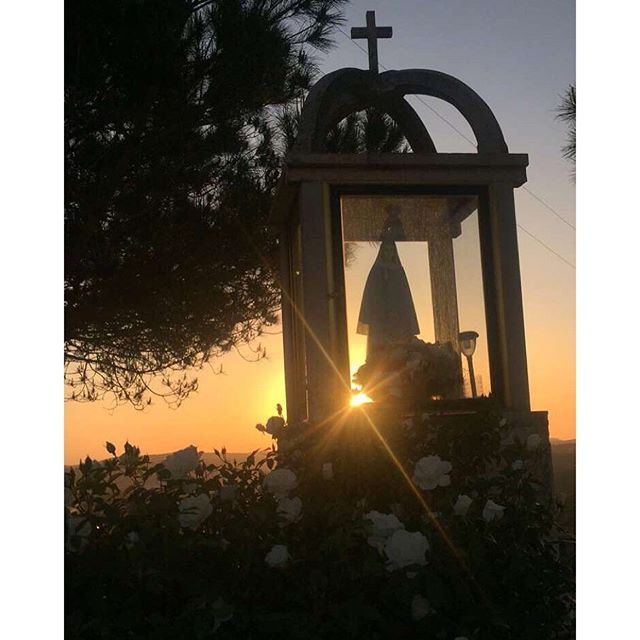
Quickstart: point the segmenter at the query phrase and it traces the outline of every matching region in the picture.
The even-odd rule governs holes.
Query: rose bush
[[[573,569],[559,550],[559,530],[533,470],[543,448],[505,438],[510,427],[494,409],[446,420],[424,413],[410,419],[392,412],[376,417],[377,433],[350,423],[328,443],[325,426],[287,425],[270,449],[252,453],[240,462],[228,460],[223,450],[207,465],[192,446],[156,464],[129,443],[119,457],[111,444],[106,445],[111,457],[101,462],[88,459],[65,474],[65,593],[67,638],[135,639],[160,638],[267,639],[283,636],[308,640],[340,638],[468,638],[472,640],[536,640],[573,638]],[[522,468],[512,468],[516,460],[524,461]]]
[[[368,544],[382,552],[389,538],[399,529],[404,529],[404,526],[394,514],[385,514],[372,510],[363,517],[370,523],[370,528],[371,534],[367,539]]]
[[[281,519],[281,524],[287,524],[295,522],[300,519],[302,510],[302,502],[299,497],[291,498],[283,497],[278,500],[277,509],[277,514]]]
[[[200,460],[200,456],[195,446],[192,445],[184,449],[176,452],[168,456],[163,463],[164,468],[169,471],[173,478],[181,478],[185,476],[189,473],[195,470]]]
[[[473,501],[468,495],[463,494],[459,495],[453,508],[455,515],[463,517],[466,516],[469,509]]]
[[[426,556],[429,546],[426,538],[421,532],[409,532],[402,529],[398,529],[391,536],[385,544],[384,551],[387,557],[387,568],[390,570],[401,569],[415,565],[424,565],[427,563]]]
[[[288,469],[280,468],[272,471],[267,475],[264,481],[264,485],[265,489],[277,497],[287,497],[292,490],[297,486],[297,478],[295,473]]]
[[[213,511],[210,499],[206,494],[198,494],[200,495],[187,497],[180,501],[179,506],[179,520],[180,526],[184,528],[197,529]]]
[[[265,557],[265,561],[271,568],[283,568],[288,564],[290,557],[287,547],[281,544],[274,545]]]
[[[452,466],[450,462],[442,461],[438,455],[432,455],[419,459],[415,466],[413,476],[413,482],[423,490],[432,490],[439,486],[448,486],[450,483],[450,478],[448,474],[451,472]]]
[[[486,522],[490,522],[494,520],[502,518],[505,507],[494,502],[493,500],[489,499],[486,503],[483,510],[482,515]]]

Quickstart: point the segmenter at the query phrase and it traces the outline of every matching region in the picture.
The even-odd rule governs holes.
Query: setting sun
[[[350,403],[351,407],[357,407],[369,403],[373,402],[364,392],[360,392],[352,396]]]

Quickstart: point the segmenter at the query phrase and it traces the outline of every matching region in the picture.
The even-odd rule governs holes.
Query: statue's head
[[[397,241],[406,239],[406,237],[400,217],[400,208],[396,205],[389,205],[386,209],[387,216],[383,228],[381,235],[381,241],[388,240]]]

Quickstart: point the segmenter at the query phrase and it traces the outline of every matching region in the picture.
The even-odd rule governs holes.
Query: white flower
[[[384,549],[388,559],[387,564],[388,570],[392,570],[399,569],[413,565],[426,565],[426,560],[425,555],[429,548],[428,542],[425,536],[419,532],[407,532],[401,528],[393,533],[387,542]]]
[[[412,599],[411,607],[412,617],[414,621],[418,621],[430,614],[434,612],[434,611],[427,599],[421,595],[417,594]]]
[[[502,417],[499,423],[499,426],[502,427],[506,426],[507,422],[507,420],[504,416],[503,419]]]
[[[265,561],[271,568],[281,568],[287,565],[290,557],[287,547],[284,545],[274,545],[265,557]]]
[[[531,451],[536,450],[539,446],[541,442],[541,438],[539,434],[532,434],[527,437],[526,445],[527,449]]]
[[[232,501],[235,499],[238,488],[238,486],[234,484],[230,484],[224,485],[220,488],[219,494],[221,501]]]
[[[200,495],[187,497],[180,501],[179,506],[179,524],[183,528],[197,529],[212,512],[213,510],[209,497],[205,494],[198,494]]]
[[[299,497],[291,498],[284,497],[279,499],[277,507],[277,513],[281,518],[281,523],[283,526],[286,524],[295,522],[299,520],[301,516],[302,506],[302,502]]]
[[[453,509],[455,515],[464,517],[467,513],[470,506],[473,501],[472,498],[465,494],[459,494]]]
[[[184,449],[175,452],[169,455],[162,463],[166,469],[170,471],[172,478],[182,478],[196,468],[200,460],[200,456],[195,446],[192,445]]]
[[[519,459],[517,459],[512,463],[511,467],[514,471],[518,471],[523,469],[524,468],[524,464],[523,460]]]
[[[333,479],[334,475],[333,474],[333,466],[331,462],[327,462],[322,465],[322,475],[325,480],[329,480]]]
[[[431,456],[421,458],[415,465],[413,477],[413,482],[418,486],[424,490],[430,490],[440,486],[448,486],[450,482],[449,474],[452,468],[451,462],[443,461],[436,455],[429,455]]]
[[[184,493],[187,494],[191,494],[195,493],[198,488],[198,484],[195,482],[187,482],[189,483],[184,483],[183,488]]]
[[[263,482],[263,487],[277,498],[283,497],[287,497],[290,491],[294,489],[297,485],[297,478],[295,473],[289,469],[279,468],[270,472],[265,478]]]
[[[227,604],[223,599],[219,597],[213,603],[212,610],[214,614],[214,620],[213,633],[224,623],[232,619],[234,611],[233,607]]]
[[[502,518],[505,507],[496,503],[492,500],[488,499],[483,510],[482,515],[483,519],[487,522],[491,522],[493,520]]]
[[[372,526],[370,535],[367,540],[368,544],[382,552],[387,541],[393,534],[396,530],[404,529],[404,526],[394,514],[386,514],[373,510],[366,514],[364,518],[370,521]]]
[[[140,538],[138,532],[132,531],[125,536],[124,541],[124,546],[129,550],[133,549],[139,542]]]

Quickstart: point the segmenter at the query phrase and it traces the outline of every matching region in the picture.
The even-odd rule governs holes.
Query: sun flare
[[[352,396],[350,403],[351,407],[358,407],[364,404],[373,402],[371,398],[369,398],[364,392],[360,392]]]

